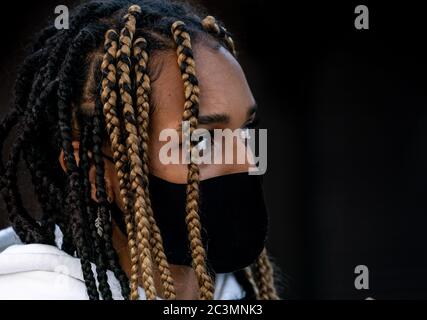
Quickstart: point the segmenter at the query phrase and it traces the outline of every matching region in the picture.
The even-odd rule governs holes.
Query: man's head
[[[152,212],[149,193],[149,173],[172,182],[188,184],[186,214],[193,265],[202,299],[213,299],[213,279],[206,267],[206,255],[201,238],[201,226],[198,214],[200,180],[236,172],[248,171],[248,164],[216,165],[179,164],[166,166],[159,161],[158,155],[163,143],[158,138],[163,128],[179,128],[182,120],[190,122],[190,134],[198,127],[209,129],[226,128],[235,129],[245,127],[253,121],[255,114],[255,102],[242,70],[235,57],[234,43],[225,28],[211,16],[203,18],[192,8],[179,2],[144,0],[131,2],[125,1],[90,2],[77,8],[70,21],[70,29],[58,31],[51,26],[41,32],[32,52],[24,63],[16,83],[15,106],[3,122],[0,132],[2,143],[11,126],[18,124],[18,138],[14,141],[7,165],[1,167],[3,192],[13,226],[23,241],[54,244],[54,227],[58,225],[64,235],[63,250],[80,257],[89,297],[96,300],[99,296],[90,262],[97,263],[101,294],[105,300],[111,296],[104,274],[106,269],[112,269],[119,280],[125,297],[137,298],[140,275],[148,299],[156,298],[152,272],[157,268],[162,275],[163,297],[173,299],[175,295],[173,281],[163,249],[161,236]],[[115,201],[125,216],[132,266],[129,291],[128,281],[119,264],[112,243],[109,204]],[[40,225],[28,214],[19,195],[16,172],[21,154],[26,161],[44,214]],[[258,276],[259,296],[274,297],[270,277]],[[259,262],[267,262],[262,255]],[[181,142],[175,148],[183,148]]]

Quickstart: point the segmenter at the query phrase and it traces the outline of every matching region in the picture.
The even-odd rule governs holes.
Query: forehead
[[[255,104],[255,102],[241,67],[236,60],[228,51],[223,48],[212,48],[206,45],[200,44],[193,47],[196,66],[196,73],[198,78],[200,90],[200,115],[216,113],[224,113],[229,114],[231,119],[241,120],[239,119],[245,116],[249,107]],[[181,120],[184,102],[183,90],[183,83],[177,62],[177,57],[175,52],[171,51],[157,56],[155,62],[158,66],[154,82],[152,84],[153,91],[152,96],[155,105],[155,109],[152,121],[153,125],[161,121],[162,127],[169,127],[174,128]]]

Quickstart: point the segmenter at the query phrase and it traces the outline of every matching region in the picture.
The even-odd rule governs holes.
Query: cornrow
[[[148,55],[146,51],[147,41],[142,37],[135,40],[133,46],[133,57],[137,62],[135,66],[136,86],[136,94],[137,126],[139,135],[142,141],[142,163],[145,201],[147,205],[147,210],[152,236],[150,240],[155,260],[159,270],[165,298],[168,299],[175,299],[176,297],[173,280],[165,253],[164,254],[163,243],[159,228],[156,223],[152,209],[149,191],[149,178],[148,180],[149,168],[148,148],[149,138],[148,134],[150,109],[149,100],[149,95],[151,90],[150,79],[147,73]]]
[[[156,289],[154,285],[153,272],[153,266],[151,254],[150,237],[150,225],[146,208],[145,195],[145,191],[142,186],[143,182],[143,174],[142,163],[140,155],[140,140],[136,125],[135,112],[133,106],[130,73],[130,58],[132,42],[135,29],[136,20],[135,16],[142,11],[140,7],[134,5],[129,8],[128,13],[125,17],[125,25],[121,32],[119,40],[121,46],[117,53],[118,62],[117,66],[119,81],[120,94],[123,107],[123,114],[127,136],[126,141],[128,157],[130,161],[130,179],[131,189],[135,196],[134,203],[135,213],[136,233],[138,241],[139,259],[143,286],[148,300],[156,299]]]
[[[198,213],[199,207],[199,169],[196,163],[194,163],[191,151],[190,162],[188,168],[188,174],[186,214],[186,221],[188,229],[190,245],[192,256],[192,263],[198,280],[200,291],[200,296],[202,300],[213,299],[214,291],[213,281],[207,270],[206,261],[206,253],[202,243],[200,218]],[[196,77],[194,56],[192,52],[190,36],[185,26],[185,22],[177,21],[172,24],[171,29],[172,35],[177,45],[177,49],[178,62],[184,83],[185,102],[184,106],[183,121],[189,121],[190,127],[189,132],[184,132],[184,140],[189,141],[193,131],[197,128],[198,122],[199,92],[198,81]],[[192,141],[191,149],[193,151],[194,141]]]
[[[235,45],[230,33],[228,32],[226,28],[219,24],[216,19],[212,16],[206,16],[202,21],[202,25],[205,30],[210,33],[216,36],[224,41],[229,51],[236,57],[237,55],[236,48],[235,50]]]
[[[253,266],[252,267],[252,271],[253,279],[256,285],[256,289],[257,299],[262,300],[279,300],[274,284],[273,268],[269,259],[266,249],[264,249]]]
[[[109,135],[115,166],[118,176],[119,182],[120,194],[124,207],[125,221],[126,225],[131,262],[131,271],[130,284],[131,288],[130,299],[138,299],[138,252],[136,244],[132,219],[130,212],[131,206],[129,189],[128,184],[129,176],[125,171],[125,167],[127,160],[126,151],[124,146],[121,142],[120,123],[117,107],[116,80],[116,60],[118,41],[118,34],[113,30],[107,30],[105,37],[105,52],[101,67],[103,77],[102,82],[102,86],[101,99],[104,104],[103,108],[106,124],[106,129]]]

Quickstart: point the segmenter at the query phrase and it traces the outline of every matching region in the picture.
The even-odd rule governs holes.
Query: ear
[[[108,166],[105,166],[105,180],[107,195],[107,201],[111,203],[114,201],[115,197],[111,179],[112,171]],[[96,178],[96,169],[94,165],[91,165],[89,169],[89,180],[91,187],[91,197],[94,201],[98,202],[96,195],[96,186],[95,182]],[[79,164],[79,141],[73,141],[74,155],[78,166]],[[59,156],[59,161],[62,168],[66,173],[66,163],[64,153],[62,149]]]
[[[79,164],[79,143],[80,145],[79,141],[73,141],[72,143],[74,150],[74,156],[78,166]],[[65,158],[65,157],[63,149],[62,148],[58,159],[61,166],[64,171],[65,173],[67,169]]]

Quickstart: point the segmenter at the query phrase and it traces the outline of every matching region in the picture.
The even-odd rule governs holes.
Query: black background
[[[425,41],[427,22],[423,8],[414,1],[406,1],[399,4],[349,1],[339,4],[323,1],[317,3],[250,0],[203,0],[209,12],[221,18],[234,34],[242,63],[261,110],[261,127],[268,128],[268,168],[265,180],[266,197],[271,215],[269,249],[283,273],[286,285],[284,298],[359,299],[371,297],[378,299],[427,298],[426,219],[427,148],[426,143],[426,76],[427,72]],[[0,11],[1,48],[0,55],[0,112],[4,114],[11,96],[16,66],[22,59],[27,41],[45,22],[53,23],[55,5],[75,3],[63,0],[36,2],[14,1]],[[370,290],[356,290],[354,286],[354,267],[362,264],[368,266],[370,273]],[[355,7],[360,4],[368,5],[370,15],[370,30],[355,30]],[[24,177],[22,188],[29,188]],[[2,201],[0,210],[6,212]]]

